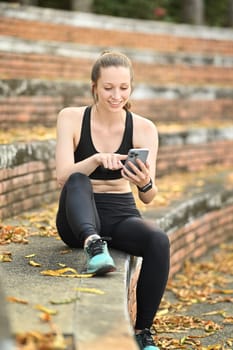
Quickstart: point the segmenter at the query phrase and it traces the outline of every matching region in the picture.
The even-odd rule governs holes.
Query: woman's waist
[[[120,194],[131,193],[131,187],[129,183],[129,182],[124,179],[106,180],[95,180],[91,179],[91,181],[94,193],[107,194]]]

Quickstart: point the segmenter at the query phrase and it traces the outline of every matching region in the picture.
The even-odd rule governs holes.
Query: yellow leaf
[[[168,313],[170,311],[167,309],[161,309],[163,310],[159,310],[157,313],[157,316],[162,316]]]
[[[99,289],[93,288],[89,288],[79,287],[74,289],[77,291],[86,293],[90,293],[102,295],[106,293],[105,292]]]
[[[38,310],[48,314],[51,315],[55,315],[57,314],[57,310],[55,310],[49,309],[39,304],[35,305],[34,308]]]
[[[0,254],[0,261],[3,262],[12,262],[12,256],[11,252],[2,252],[2,254]]]
[[[57,277],[62,277],[79,278],[86,278],[93,277],[93,274],[79,274],[76,270],[72,268],[66,267],[66,268],[54,270],[46,270],[39,272],[43,275]],[[67,274],[67,272],[71,272],[71,274]]]
[[[66,268],[66,264],[60,263],[58,263],[59,266],[64,268],[65,266]]]
[[[32,260],[30,260],[29,262],[29,266],[30,265],[34,267],[40,267],[41,265],[41,264],[36,262]]]
[[[36,256],[36,254],[29,254],[31,255],[26,255],[25,258],[31,258]]]

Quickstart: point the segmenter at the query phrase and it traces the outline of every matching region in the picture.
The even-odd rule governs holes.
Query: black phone
[[[147,159],[149,151],[149,149],[145,148],[133,148],[135,149],[130,149],[128,153],[128,156],[125,162],[125,167],[132,172],[133,172],[131,167],[130,169],[130,165],[128,165],[128,161],[130,161],[138,168],[139,168],[138,163],[137,165],[136,159],[140,159],[143,163],[145,163]]]

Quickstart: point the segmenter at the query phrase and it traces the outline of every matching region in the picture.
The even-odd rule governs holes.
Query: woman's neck
[[[124,122],[125,120],[125,116],[126,114],[124,109],[114,112],[110,112],[109,110],[104,109],[97,105],[93,105],[92,111],[93,115],[93,119],[97,122],[99,122],[105,125],[108,125],[119,124],[120,121]]]

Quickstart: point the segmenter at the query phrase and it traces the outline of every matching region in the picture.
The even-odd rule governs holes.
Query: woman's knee
[[[170,248],[170,243],[168,235],[160,229],[155,229],[154,234],[151,235],[151,246],[154,246],[156,250],[158,250],[165,253],[165,252],[169,252]]]
[[[66,182],[66,185],[71,186],[79,185],[80,186],[90,186],[91,184],[89,177],[87,175],[77,172],[75,172],[70,175]]]

